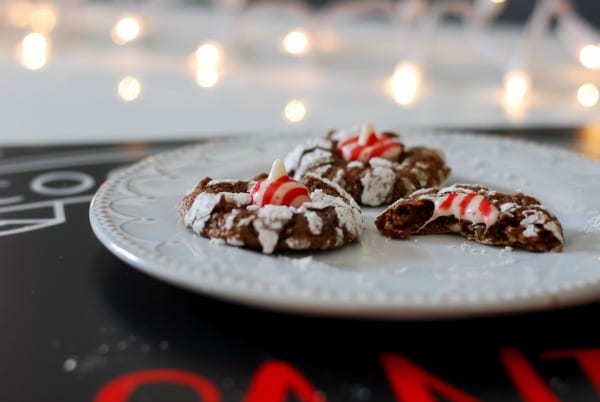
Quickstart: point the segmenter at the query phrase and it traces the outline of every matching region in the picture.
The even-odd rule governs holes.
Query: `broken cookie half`
[[[491,190],[479,185],[456,184],[445,188],[430,188],[418,190],[397,201],[376,217],[375,224],[380,233],[391,238],[406,238],[414,234],[429,234],[456,233],[471,240],[488,245],[509,246],[534,251],[562,251],[563,239],[563,232],[561,224],[553,214],[544,208],[536,198],[522,193],[505,194]]]

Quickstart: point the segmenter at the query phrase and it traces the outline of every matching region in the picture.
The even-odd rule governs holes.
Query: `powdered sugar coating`
[[[181,210],[184,223],[200,236],[223,239],[226,244],[256,248],[267,254],[280,250],[326,249],[340,246],[358,239],[362,231],[362,215],[356,202],[337,184],[328,180],[314,178],[330,190],[326,192],[319,188],[314,188],[310,194],[311,201],[305,202],[299,207],[280,205],[267,205],[260,207],[250,204],[251,200],[248,192],[235,192],[225,191],[213,193],[204,190],[206,185],[221,185],[245,189],[253,187],[239,181],[209,181],[205,179],[199,183],[195,190],[183,199]],[[301,226],[305,229],[298,231]]]
[[[354,199],[364,205],[376,206],[392,202],[396,199],[417,189],[423,187],[441,184],[449,174],[450,170],[445,164],[442,152],[433,149],[418,147],[403,149],[392,161],[381,157],[373,157],[366,161],[347,161],[338,151],[339,144],[348,138],[352,138],[357,134],[344,131],[332,131],[323,139],[310,139],[296,148],[286,157],[285,162],[286,167],[296,180],[301,180],[309,173],[328,179],[340,185],[351,194]],[[393,132],[384,135],[394,136]]]
[[[312,211],[306,211],[306,215],[310,232],[315,235],[319,235],[322,233],[323,221],[319,215],[316,212]]]
[[[381,167],[376,167],[368,172],[361,179],[361,183],[363,186],[363,192],[361,198],[361,203],[365,205],[379,205],[385,202],[388,196],[391,192],[396,179],[395,174],[392,169]]]
[[[524,212],[525,218],[520,221],[520,225],[525,228],[523,235],[527,237],[532,237],[539,236],[542,228],[553,233],[554,236],[562,242],[563,238],[562,232],[556,223],[548,214],[541,210],[530,210]]]
[[[275,250],[281,231],[286,223],[291,219],[293,215],[292,208],[285,206],[271,205],[267,205],[258,210],[258,219],[253,221],[253,228],[257,231],[259,241],[262,246],[262,252],[270,254]]]
[[[224,192],[219,194],[207,193],[203,193],[197,197],[189,210],[184,217],[184,222],[188,227],[190,224],[195,232],[201,232],[204,228],[205,223],[209,218],[217,203],[224,199],[235,204],[240,207],[244,207],[250,203],[250,195],[245,193],[234,193]]]

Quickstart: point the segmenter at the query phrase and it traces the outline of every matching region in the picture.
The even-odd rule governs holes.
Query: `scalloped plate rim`
[[[91,203],[89,213],[90,221],[93,231],[103,245],[124,262],[156,278],[189,290],[225,300],[276,311],[318,315],[374,319],[424,319],[455,318],[493,314],[543,310],[568,307],[600,298],[600,275],[589,283],[566,283],[564,288],[548,289],[542,292],[518,294],[506,298],[447,301],[439,302],[412,302],[408,300],[395,303],[362,303],[356,300],[352,301],[337,299],[325,301],[313,298],[290,298],[280,293],[269,293],[261,289],[255,290],[239,288],[224,284],[215,287],[213,283],[209,284],[188,281],[185,277],[165,268],[154,251],[141,252],[130,250],[129,246],[108,233],[105,223],[98,217],[99,203],[105,196],[105,191],[112,185],[141,167],[182,154],[192,153],[211,144],[233,143],[246,140],[252,135],[235,135],[219,137],[203,138],[200,143],[186,145],[145,158],[131,166],[121,170],[102,184]],[[478,141],[489,141],[513,144],[538,150],[546,149],[584,163],[593,162],[596,166],[600,166],[597,162],[584,156],[565,149],[546,144],[538,144],[527,140],[498,137],[460,131],[420,130],[411,130],[421,133],[437,135],[471,137]],[[263,135],[266,137],[278,135],[277,131]]]

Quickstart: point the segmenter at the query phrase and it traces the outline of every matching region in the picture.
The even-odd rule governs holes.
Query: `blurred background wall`
[[[503,22],[512,22],[523,23],[530,15],[533,9],[536,0],[514,0],[509,2],[503,13],[499,17],[498,21]],[[573,0],[576,9],[585,19],[597,26],[600,26],[600,0]],[[333,3],[339,3],[347,0],[305,0],[310,4],[317,9],[321,7],[329,5]],[[434,0],[438,2],[447,0]],[[252,1],[257,3],[257,0]]]

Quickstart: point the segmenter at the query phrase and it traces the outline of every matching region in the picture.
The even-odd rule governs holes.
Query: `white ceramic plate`
[[[362,242],[329,252],[297,253],[275,256],[218,244],[192,234],[179,219],[178,202],[202,177],[247,179],[269,168],[273,159],[284,155],[307,135],[257,135],[213,140],[201,145],[186,147],[151,157],[115,174],[100,188],[91,205],[90,218],[93,230],[104,245],[125,262],[153,276],[198,292],[265,308],[306,313],[376,318],[431,318],[551,308],[600,298],[600,164],[563,150],[517,141],[482,135],[412,132],[402,136],[407,145],[424,144],[443,148],[453,172],[448,182],[478,183],[503,191],[522,190],[539,198],[562,222],[566,238],[563,253],[536,253],[479,245],[454,235],[415,236],[408,240],[390,240],[378,235],[372,221],[381,208],[364,208],[365,227]]]

